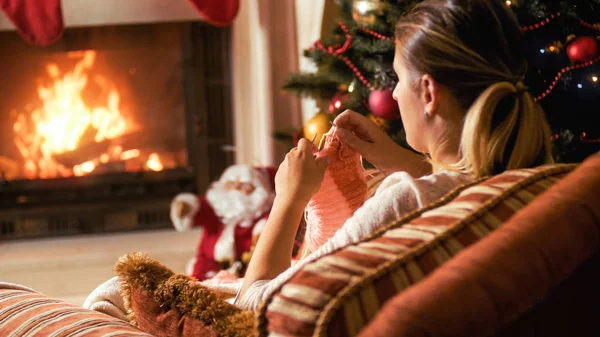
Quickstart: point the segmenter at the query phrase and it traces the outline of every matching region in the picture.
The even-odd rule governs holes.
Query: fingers
[[[299,140],[298,145],[297,147],[299,151],[308,155],[308,154],[312,155],[313,154],[315,149],[316,149],[316,145],[312,142],[305,138],[303,138]]]
[[[337,132],[338,136],[342,142],[359,153],[364,156],[368,156],[369,152],[373,146],[373,144],[365,141],[350,131],[345,129],[338,129]]]
[[[334,121],[334,125],[339,128],[348,130],[352,132],[357,136],[365,141],[369,142],[373,142],[372,136],[370,130],[370,124],[374,124],[370,120],[360,114],[350,110],[346,110],[337,117]]]

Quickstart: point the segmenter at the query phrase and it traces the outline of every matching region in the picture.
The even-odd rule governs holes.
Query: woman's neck
[[[436,149],[437,150],[431,153],[432,169],[433,173],[437,173],[444,170],[450,170],[460,161],[460,157],[458,149],[458,144],[450,141],[447,141]]]

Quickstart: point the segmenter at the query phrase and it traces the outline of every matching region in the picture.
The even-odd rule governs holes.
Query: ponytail
[[[466,114],[461,135],[460,147],[461,157],[460,161],[456,164],[456,168],[475,177],[479,177],[497,174],[505,170],[527,167],[533,167],[543,164],[552,162],[551,151],[550,129],[542,111],[527,91],[522,82],[518,82],[516,86],[508,82],[498,82],[487,88],[473,103]],[[506,99],[510,99],[512,104],[509,109],[500,109]],[[508,110],[508,115],[501,116]]]

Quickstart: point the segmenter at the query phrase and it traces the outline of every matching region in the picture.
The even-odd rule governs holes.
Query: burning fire
[[[164,168],[157,153],[153,153],[151,154],[150,154],[147,163],[146,161],[146,165],[150,170],[155,171],[162,171]]]
[[[63,74],[56,64],[49,64],[45,67],[47,73],[54,82],[49,86],[39,85],[38,90],[38,96],[42,102],[41,106],[37,108],[28,116],[22,113],[17,116],[17,120],[14,124],[15,137],[14,141],[24,159],[24,176],[30,179],[37,178],[48,178],[85,175],[94,171],[99,164],[108,162],[112,156],[108,153],[101,154],[97,159],[86,161],[72,167],[67,167],[57,160],[56,156],[74,150],[81,145],[82,138],[89,137],[88,141],[100,142],[121,136],[129,130],[130,126],[119,110],[119,104],[120,96],[116,89],[110,87],[104,106],[89,107],[84,101],[82,94],[89,81],[88,72],[94,64],[96,59],[96,52],[92,50],[76,54],[82,55],[81,60],[76,64],[74,70]],[[133,150],[122,152],[122,148],[119,152],[121,156]]]

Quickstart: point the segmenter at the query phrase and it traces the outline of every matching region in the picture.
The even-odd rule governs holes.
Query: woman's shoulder
[[[446,185],[455,185],[468,182],[472,179],[467,175],[454,171],[445,170],[416,178],[413,177],[409,174],[403,171],[395,172],[389,175],[383,180],[379,186],[379,190],[391,187],[399,184],[403,185],[407,184],[411,184],[429,186],[427,185],[442,187]]]
[[[405,172],[396,172],[391,174],[382,181],[375,195],[386,194],[395,191],[411,192],[415,194],[418,204],[422,205],[435,200],[439,198],[456,187],[471,180],[470,176],[457,172],[445,170],[417,178],[412,177],[411,175]]]

